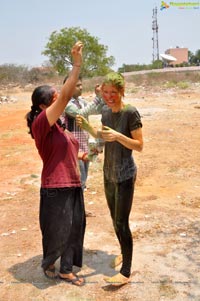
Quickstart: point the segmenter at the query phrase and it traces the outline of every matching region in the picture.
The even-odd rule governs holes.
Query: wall
[[[188,48],[181,48],[177,47],[175,48],[171,48],[166,50],[165,53],[166,54],[168,54],[176,58],[177,60],[177,61],[169,63],[171,64],[169,65],[173,65],[180,64],[186,62],[188,62]]]

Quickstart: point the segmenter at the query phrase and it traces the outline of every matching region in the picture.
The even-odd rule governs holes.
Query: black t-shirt
[[[104,177],[109,181],[117,183],[127,180],[133,176],[136,169],[136,166],[132,155],[132,151],[121,144],[115,141],[116,142],[106,142],[105,144],[104,169]],[[103,126],[107,126],[117,131],[130,138],[131,138],[131,131],[135,130],[142,126],[141,118],[139,113],[135,107],[130,105],[125,105],[125,107],[120,111],[114,114],[109,107],[105,106],[102,111],[102,117],[101,121]]]

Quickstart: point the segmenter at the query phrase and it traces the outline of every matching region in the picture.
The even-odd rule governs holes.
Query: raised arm
[[[89,115],[93,115],[100,114],[102,110],[102,109],[105,104],[102,98],[101,99],[100,86],[98,83],[95,87],[95,93],[96,95],[94,99],[91,103],[87,103],[83,108],[79,108],[75,105],[73,103],[69,103],[66,107],[65,110],[65,114],[66,114],[71,117],[76,117],[76,115],[81,115],[86,118],[88,118]]]
[[[67,104],[71,98],[80,72],[80,68],[82,63],[82,51],[83,45],[79,40],[72,48],[71,52],[73,60],[73,67],[68,78],[65,83],[62,87],[61,91],[58,97],[46,110],[47,119],[48,119],[50,126],[51,126],[56,122],[63,112]]]

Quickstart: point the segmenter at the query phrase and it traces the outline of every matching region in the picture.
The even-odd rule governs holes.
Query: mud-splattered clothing
[[[132,260],[133,246],[132,236],[129,225],[129,217],[133,200],[135,182],[137,173],[137,169],[132,155],[132,151],[116,141],[114,142],[105,142],[104,168],[104,188],[107,201],[115,232],[121,248],[122,258],[122,266],[119,272],[126,277],[130,277]],[[111,109],[105,106],[102,112],[102,125],[107,126],[132,139],[131,132],[142,126],[140,115],[136,109],[136,108],[130,105],[126,105],[120,112],[113,113]]]
[[[106,142],[105,145],[104,173],[104,177],[108,180],[113,182],[118,183],[122,182],[132,177],[133,177],[136,168],[132,154],[132,150],[128,149],[118,142],[114,141],[115,142]],[[136,108],[130,105],[126,105],[120,112],[113,113],[111,109],[106,106],[103,108],[102,115],[102,125],[107,126],[121,133],[130,138],[131,138],[131,131],[135,130],[142,126],[140,115]]]

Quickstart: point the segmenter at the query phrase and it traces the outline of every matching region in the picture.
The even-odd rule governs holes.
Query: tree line
[[[82,29],[78,27],[62,28],[59,32],[56,31],[52,32],[42,54],[48,57],[48,61],[40,67],[31,68],[27,66],[8,64],[0,65],[0,83],[12,82],[29,83],[36,83],[48,79],[55,78],[55,76],[63,76],[71,70],[72,64],[71,49],[76,41],[81,40],[84,45],[84,50],[83,65],[81,69],[81,73],[84,78],[90,78],[98,76],[103,76],[114,69],[112,69],[115,63],[115,57],[107,55],[108,47],[99,43],[99,39],[91,35],[86,29]],[[158,69],[163,68],[163,62],[161,59],[149,64],[123,64],[117,71],[122,73],[134,71]],[[200,49],[195,52],[195,54],[190,51],[188,53],[189,58],[188,63],[179,64],[175,67],[200,65]]]

